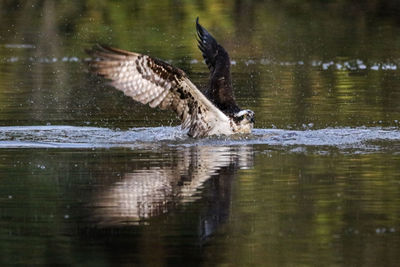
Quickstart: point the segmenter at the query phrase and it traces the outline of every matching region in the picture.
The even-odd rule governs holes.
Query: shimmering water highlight
[[[127,130],[115,130],[106,128],[63,126],[14,126],[12,127],[0,127],[0,147],[5,148],[19,147],[32,148],[98,148],[125,147],[138,148],[151,146],[156,147],[163,145],[178,145],[191,146],[216,144],[233,146],[238,145],[250,145],[259,144],[275,146],[330,146],[340,148],[349,148],[372,149],[368,144],[373,141],[383,141],[387,143],[379,148],[383,149],[391,147],[393,142],[400,142],[400,131],[396,128],[382,128],[378,127],[372,128],[363,127],[355,128],[332,128],[300,131],[296,130],[268,129],[254,129],[252,135],[215,137],[200,139],[193,139],[188,137],[185,132],[181,130],[179,126],[175,127],[134,128]]]

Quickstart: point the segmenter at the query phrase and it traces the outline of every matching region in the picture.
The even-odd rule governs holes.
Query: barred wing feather
[[[182,129],[189,129],[189,135],[193,137],[200,137],[215,134],[224,134],[221,125],[229,125],[229,118],[208,100],[203,94],[188,78],[186,74],[181,70],[163,61],[144,55],[104,46],[97,46],[88,52],[92,57],[89,66],[91,71],[110,80],[110,84],[135,100],[144,104],[149,104],[150,108],[158,107],[165,110],[172,110],[178,115],[182,122]]]

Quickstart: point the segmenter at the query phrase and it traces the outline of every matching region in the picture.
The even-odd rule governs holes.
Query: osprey
[[[236,104],[233,93],[231,80],[229,55],[207,30],[200,25],[197,17],[196,24],[198,39],[198,46],[210,71],[210,80],[209,87],[204,94],[194,85],[182,70],[158,59],[145,55],[105,46],[97,46],[87,52],[93,57],[89,62],[89,67],[92,72],[109,80],[111,85],[136,101],[146,104],[153,108],[158,107],[163,110],[172,110],[178,115],[182,122],[182,129],[188,129],[188,135],[195,138],[216,135],[229,135],[239,133],[251,133],[254,123],[254,112],[248,109],[243,110]]]

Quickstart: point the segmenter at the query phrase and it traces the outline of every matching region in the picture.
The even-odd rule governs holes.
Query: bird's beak
[[[250,120],[250,122],[254,124],[255,122],[255,120],[253,116]]]

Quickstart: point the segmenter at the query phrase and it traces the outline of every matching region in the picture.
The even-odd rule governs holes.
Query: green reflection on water
[[[357,3],[350,1],[38,1],[0,1],[0,125],[42,125],[46,124],[91,125],[121,128],[178,124],[174,116],[136,104],[122,94],[91,79],[85,72],[85,49],[96,43],[104,43],[162,58],[185,70],[199,87],[207,86],[208,73],[196,46],[194,21],[197,16],[224,46],[236,63],[232,68],[236,97],[240,105],[256,111],[256,128],[302,128],[312,122],[315,128],[357,126],[397,126],[400,119],[400,70],[373,70],[373,66],[388,63],[399,65],[400,48],[399,7],[397,1],[382,1],[370,0]],[[399,155],[395,147],[392,151],[360,154],[329,148],[292,152],[287,148],[276,151],[266,146],[254,146],[254,164],[247,170],[241,170],[232,161],[220,168],[198,190],[198,200],[169,206],[166,212],[134,225],[100,227],[90,216],[96,194],[123,180],[120,175],[137,170],[178,167],[183,154],[180,149],[162,148],[156,151],[106,150],[0,150],[0,263],[45,264],[53,263],[107,265],[122,263],[135,264],[152,263],[162,265],[170,264],[283,265],[396,265],[399,260]],[[366,69],[336,69],[334,65],[325,69],[321,65],[313,66],[313,62],[355,63],[358,59],[366,65]],[[12,44],[29,44],[29,48],[17,48]],[[192,152],[194,159],[200,153]]]
[[[197,262],[246,265],[251,264],[287,265],[328,263],[333,264],[349,263],[371,265],[381,263],[392,265],[398,261],[399,189],[398,185],[399,155],[377,154],[345,155],[331,151],[328,155],[276,152],[265,146],[255,146],[254,162],[249,158],[250,169],[238,170],[230,157],[243,154],[233,147],[207,148],[208,153],[214,150],[212,162],[199,161],[201,168],[220,165],[209,179],[200,187],[198,200],[169,207],[169,212],[161,214],[138,225],[102,224],[98,217],[92,217],[96,210],[104,210],[103,206],[97,206],[93,204],[103,193],[124,180],[124,174],[137,170],[151,170],[152,166],[159,166],[159,170],[167,170],[186,155],[187,149],[162,149],[155,151],[135,151],[119,149],[94,151],[58,150],[1,150],[1,238],[0,246],[3,263],[52,263],[59,262],[73,264],[96,261],[103,264],[112,263],[147,262],[154,256],[159,263]],[[190,155],[192,159],[208,155],[194,147]],[[200,171],[192,161],[188,170]],[[119,211],[108,210],[109,215],[115,217]]]
[[[399,222],[398,209],[399,204],[398,193],[398,156],[389,157],[381,154],[365,155],[313,155],[295,154],[289,155],[270,151],[256,156],[254,169],[243,173],[235,184],[233,195],[234,200],[229,224],[225,230],[225,238],[213,241],[210,250],[223,247],[228,251],[224,260],[234,262],[239,265],[256,265],[262,263],[269,265],[317,265],[323,262],[333,264],[379,264],[390,265],[394,264],[399,246],[397,228]],[[390,242],[383,250],[376,249],[385,242]]]

